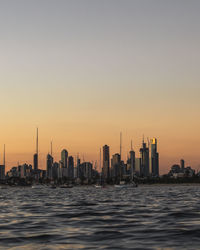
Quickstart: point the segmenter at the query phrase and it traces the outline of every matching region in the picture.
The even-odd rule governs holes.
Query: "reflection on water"
[[[165,186],[153,185],[155,186],[139,186],[138,188],[118,189],[111,187],[103,189],[97,189],[91,186],[87,187],[76,187],[72,189],[51,189],[46,187],[42,187],[38,189],[26,188],[10,188],[0,190],[0,248],[3,249],[11,248],[16,249],[178,249],[200,249],[200,186],[173,185]]]

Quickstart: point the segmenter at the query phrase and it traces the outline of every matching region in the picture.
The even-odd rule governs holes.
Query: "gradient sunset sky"
[[[0,0],[0,108],[1,112],[0,129],[0,162],[2,164],[3,144],[6,143],[6,153],[7,169],[17,164],[27,162],[32,164],[32,156],[35,151],[35,139],[36,127],[39,126],[39,136],[40,168],[46,168],[45,161],[46,155],[50,149],[50,141],[53,140],[53,149],[55,160],[59,160],[61,149],[66,148],[73,157],[77,153],[87,161],[99,159],[99,148],[105,144],[110,145],[111,155],[119,150],[119,132],[123,132],[123,159],[126,160],[132,138],[137,157],[143,134],[147,137],[156,137],[158,141],[158,148],[160,155],[160,167],[161,173],[166,173],[173,163],[178,163],[181,158],[185,158],[186,164],[200,170],[200,14],[200,0],[194,0],[98,0]]]

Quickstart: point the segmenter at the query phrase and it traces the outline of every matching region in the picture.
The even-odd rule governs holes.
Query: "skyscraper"
[[[132,147],[132,140],[131,143],[131,151],[129,152],[130,156],[130,159],[131,173],[132,178],[135,171],[135,153]]]
[[[185,168],[185,162],[182,158],[180,161],[180,166],[182,170]]]
[[[5,178],[5,166],[4,165],[0,165],[0,180],[4,180]]]
[[[120,178],[121,174],[121,158],[120,154],[115,154],[112,156],[111,163],[111,177],[114,178],[118,178],[120,181],[121,176]]]
[[[6,179],[5,178],[5,145],[4,143],[4,148],[3,161],[3,165],[0,165],[0,180]]]
[[[67,168],[68,166],[68,151],[65,149],[63,149],[61,153],[61,160],[62,168]]]
[[[47,156],[47,164],[46,162],[47,166],[47,178],[52,179],[53,175],[53,158],[49,153]]]
[[[38,128],[37,128],[36,143],[36,153],[34,155],[33,160],[34,170],[38,170]]]
[[[142,148],[140,148],[140,157],[141,161],[140,170],[140,175],[146,177],[150,176],[149,175],[149,147],[148,149],[145,142],[144,144],[144,140],[143,138]]]
[[[152,139],[151,140],[151,164],[152,176],[157,176],[158,178],[159,174],[159,155],[157,151],[157,140],[158,139],[154,138]]]
[[[74,177],[74,158],[71,156],[69,156],[68,161],[68,177],[71,179],[75,178]]]
[[[110,159],[109,146],[105,145],[103,148],[103,175],[105,179],[109,178],[110,176]]]

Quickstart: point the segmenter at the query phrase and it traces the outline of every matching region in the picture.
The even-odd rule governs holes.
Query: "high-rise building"
[[[130,169],[132,177],[135,172],[135,153],[132,148],[130,152],[129,151],[130,157],[129,155],[130,159],[130,165],[131,169]]]
[[[105,145],[103,148],[103,175],[105,179],[109,178],[110,176],[110,159],[109,146]]]
[[[140,168],[140,175],[146,177],[150,176],[149,175],[149,149],[146,145],[146,142],[145,144],[143,139],[142,148],[140,148],[140,157],[141,161]]]
[[[80,164],[79,167],[79,178],[85,178],[87,180],[91,180],[92,176],[92,171],[93,167],[92,163],[88,162],[84,162]]]
[[[47,156],[47,178],[52,179],[53,177],[53,158],[49,153]]]
[[[58,179],[60,176],[60,170],[59,166],[60,166],[58,162],[54,162],[52,168],[52,178],[54,179]]]
[[[61,163],[63,168],[67,168],[68,166],[68,151],[65,149],[63,149],[61,153]]]
[[[182,158],[180,161],[180,166],[182,170],[185,168],[185,162]]]
[[[4,180],[5,178],[5,166],[4,165],[0,165],[0,180]]]
[[[155,138],[151,139],[150,143],[151,147],[151,166],[152,176],[158,177],[159,175],[159,155],[157,151],[157,140],[158,139]]]
[[[120,180],[121,172],[121,158],[120,154],[115,154],[112,156],[111,163],[111,177],[114,178],[119,178]]]
[[[4,150],[3,161],[3,165],[0,165],[0,180],[4,180],[5,178],[5,143],[4,146]]]
[[[140,176],[140,172],[141,166],[140,168],[141,164],[141,159],[139,158],[135,158],[135,172],[137,176]]]
[[[37,128],[36,143],[36,152],[33,157],[33,160],[34,170],[38,170],[38,128]]]
[[[75,178],[74,177],[74,158],[71,156],[69,156],[68,161],[68,177],[71,179]]]

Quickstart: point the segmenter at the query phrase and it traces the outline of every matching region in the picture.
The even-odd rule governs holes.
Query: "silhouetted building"
[[[109,146],[105,145],[103,148],[103,175],[105,179],[109,178],[110,176],[110,159]]]
[[[52,179],[53,177],[53,158],[49,153],[47,156],[47,178]]]
[[[154,176],[158,177],[159,175],[159,155],[157,151],[157,140],[158,139],[155,138],[151,139],[151,157],[150,162],[151,160],[151,166],[152,176]]]
[[[91,180],[92,176],[92,172],[93,168],[92,170],[93,166],[92,163],[88,162],[84,162],[80,164],[79,167],[79,177],[80,179],[84,178],[88,181]]]
[[[146,177],[150,176],[149,175],[149,148],[147,148],[146,143],[145,144],[143,140],[142,148],[140,150],[141,165],[140,166],[140,175]]]
[[[34,154],[33,160],[34,170],[38,170],[38,154],[36,154],[38,153]]]
[[[54,179],[58,179],[60,176],[60,170],[59,163],[58,162],[54,162],[52,168],[52,178]]]
[[[130,154],[129,158],[130,156],[130,173],[132,176],[135,172],[135,153],[132,149],[129,153]]]
[[[67,168],[68,166],[68,152],[65,148],[63,151],[62,149],[61,156],[61,163],[63,168]]]
[[[172,166],[170,172],[169,170],[168,176],[170,176],[172,178],[190,177],[193,177],[195,174],[195,170],[194,170],[189,166],[185,167],[185,162],[186,161],[182,160],[180,162],[181,165],[176,164]]]
[[[139,158],[135,158],[135,174],[138,176],[140,176],[140,170],[141,166],[140,168],[141,164],[141,159]]]
[[[74,159],[71,155],[68,159],[68,177],[71,179],[75,178],[74,177]]]
[[[185,167],[185,162],[182,158],[180,161],[180,165],[181,169],[184,169]]]
[[[111,177],[114,178],[112,177],[120,179],[121,173],[121,158],[120,154],[115,154],[112,156],[111,163]]]
[[[0,180],[4,180],[5,178],[5,165],[0,165]]]
[[[38,129],[37,127],[36,141],[36,152],[33,157],[33,162],[34,170],[38,170]]]
[[[67,178],[68,176],[68,151],[65,149],[63,149],[61,153],[61,159],[60,163],[61,165],[61,169],[62,177],[63,177]]]

